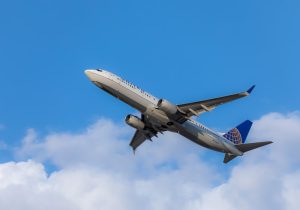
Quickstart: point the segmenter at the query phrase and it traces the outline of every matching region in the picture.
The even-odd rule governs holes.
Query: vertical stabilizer
[[[235,144],[243,144],[245,141],[247,137],[249,132],[252,125],[252,122],[248,120],[245,121],[236,127],[232,129],[227,133],[223,135],[225,138],[229,140]]]

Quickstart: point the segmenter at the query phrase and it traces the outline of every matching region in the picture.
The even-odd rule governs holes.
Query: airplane
[[[89,69],[84,72],[91,82],[92,82],[98,87],[120,100],[124,102],[137,110],[141,113],[141,117],[130,114],[125,117],[125,122],[136,130],[130,144],[134,152],[144,141],[148,140],[152,141],[152,137],[158,137],[158,134],[168,131],[177,133],[197,144],[212,150],[225,153],[223,162],[227,163],[236,157],[241,156],[246,152],[269,144],[274,142],[269,141],[250,143],[245,143],[247,136],[252,125],[251,121],[247,120],[223,135],[210,129],[192,119],[193,116],[198,116],[204,112],[208,112],[220,105],[250,95],[255,86],[250,87],[247,91],[221,97],[189,103],[176,105],[165,99],[159,99],[124,79],[108,71],[101,69]]]

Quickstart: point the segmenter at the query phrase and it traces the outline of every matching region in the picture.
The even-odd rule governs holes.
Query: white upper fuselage
[[[86,70],[85,73],[92,82],[100,88],[133,107],[138,110],[155,126],[163,126],[166,130],[178,133],[196,143],[205,147],[218,151],[226,153],[235,153],[241,155],[240,151],[236,151],[233,143],[217,133],[209,129],[203,125],[189,118],[185,122],[181,123],[176,122],[171,119],[162,111],[157,108],[158,99],[152,95],[144,91],[138,87],[114,74],[110,72],[103,70],[97,69],[99,70]]]

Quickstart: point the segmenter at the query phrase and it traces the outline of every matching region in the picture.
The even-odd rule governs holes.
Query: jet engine
[[[136,129],[141,130],[145,128],[145,124],[144,123],[141,119],[136,116],[132,115],[127,115],[125,119],[125,122],[130,126]]]
[[[177,113],[178,109],[179,108],[175,105],[164,99],[160,99],[157,104],[157,107],[161,110],[165,112],[166,114],[171,115],[175,115]]]

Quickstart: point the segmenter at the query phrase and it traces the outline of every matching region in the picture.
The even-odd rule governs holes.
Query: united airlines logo
[[[240,133],[238,129],[236,128],[233,129],[224,135],[225,138],[229,140],[235,144],[242,144],[242,138]]]

